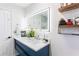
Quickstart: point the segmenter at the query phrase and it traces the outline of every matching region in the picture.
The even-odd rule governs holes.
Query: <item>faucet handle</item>
[[[48,39],[44,39],[46,38],[42,39],[45,40],[47,43],[48,41]]]

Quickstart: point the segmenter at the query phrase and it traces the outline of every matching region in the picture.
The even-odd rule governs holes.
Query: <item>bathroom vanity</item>
[[[44,39],[36,38],[38,39],[32,38],[27,38],[30,36],[27,34],[23,35],[24,33],[24,31],[21,31],[22,36],[21,34],[21,36],[16,36],[14,37],[15,41],[16,55],[19,56],[49,56],[49,41],[45,39],[43,40]],[[44,9],[46,10],[41,10],[33,14],[27,18],[28,25],[26,29],[19,29],[21,30],[25,30],[28,34],[29,30],[30,28],[31,30],[31,28],[35,30],[37,33],[38,31],[38,35],[40,31],[43,32],[50,32],[50,17],[49,19],[50,9],[48,8]],[[28,37],[23,37],[26,35]],[[45,34],[44,37],[45,38]]]
[[[15,37],[15,41],[16,55],[19,56],[49,56],[49,42],[45,42],[40,39],[41,40],[27,38]]]

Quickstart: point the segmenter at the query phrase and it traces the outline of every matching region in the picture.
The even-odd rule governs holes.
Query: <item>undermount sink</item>
[[[45,45],[47,43],[49,42],[46,42],[41,39],[40,40],[36,39],[31,39],[33,38],[29,39],[30,38],[23,39],[22,37],[21,41],[22,40],[30,46],[32,47],[36,47],[34,48],[39,47]]]

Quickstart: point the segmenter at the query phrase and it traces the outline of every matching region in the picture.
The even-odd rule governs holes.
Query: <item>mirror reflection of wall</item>
[[[48,17],[47,13],[45,13],[41,15],[41,28],[43,29],[47,29],[48,23],[47,24],[48,20],[47,15]]]
[[[28,18],[28,22],[31,27],[34,28],[42,30],[46,30],[49,31],[49,9],[47,9],[43,11],[44,10],[42,10],[36,14],[35,14],[32,16]]]

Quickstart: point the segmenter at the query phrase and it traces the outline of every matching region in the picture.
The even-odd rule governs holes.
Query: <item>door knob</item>
[[[10,39],[12,37],[10,36],[7,38]]]
[[[5,39],[10,39],[12,37],[10,36],[9,36]]]

